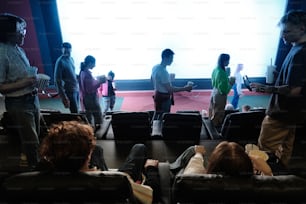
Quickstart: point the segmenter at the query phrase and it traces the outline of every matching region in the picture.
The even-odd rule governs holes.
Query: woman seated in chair
[[[271,169],[267,162],[262,158],[258,156],[248,155],[245,151],[242,146],[234,142],[223,141],[217,145],[211,154],[209,159],[205,162],[204,155],[206,151],[204,147],[198,145],[192,146],[187,149],[178,157],[176,161],[170,164],[170,169],[175,173],[182,170],[184,175],[185,174],[201,173],[206,174],[221,174],[225,176],[232,176],[236,177],[249,176],[260,173],[260,174],[272,176],[273,174]]]

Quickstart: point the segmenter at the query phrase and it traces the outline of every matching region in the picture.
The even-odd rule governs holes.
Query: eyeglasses
[[[26,24],[25,23],[21,23],[17,22],[16,27],[16,33],[20,33],[22,35],[26,35]]]

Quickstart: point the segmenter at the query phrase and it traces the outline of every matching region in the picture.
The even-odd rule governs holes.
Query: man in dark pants
[[[154,101],[155,111],[158,112],[170,112],[171,106],[172,105],[174,104],[173,99],[173,93],[176,92],[187,91],[191,91],[192,89],[192,84],[189,84],[183,87],[178,87],[172,86],[170,76],[166,68],[167,66],[172,64],[174,52],[170,49],[165,49],[164,51],[163,49],[161,56],[162,60],[160,64],[155,65],[152,70],[151,79],[153,83],[155,92],[154,95]]]
[[[66,42],[65,41],[62,45],[62,54],[57,60],[55,66],[54,76],[55,82],[56,87],[59,94],[65,107],[65,108],[69,108],[71,113],[78,113],[79,111],[79,103],[80,99],[79,92],[79,85],[75,71],[74,61],[72,57],[71,56],[71,51],[72,47],[70,43]]]
[[[40,119],[40,106],[37,94],[37,68],[31,66],[27,57],[23,49],[19,46],[23,45],[26,32],[26,21],[20,17],[10,14],[0,14],[0,93],[5,96],[5,107],[9,117],[11,118],[14,126],[18,132],[22,145],[21,152],[25,154],[30,169],[34,169],[39,160],[38,153],[39,140],[38,136],[40,127],[39,123]]]

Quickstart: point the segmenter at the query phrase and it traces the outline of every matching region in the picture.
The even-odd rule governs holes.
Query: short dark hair
[[[306,12],[303,10],[290,10],[281,18],[278,24],[279,25],[287,23],[290,23],[294,25],[304,25],[306,28]]]
[[[161,55],[162,59],[167,58],[173,55],[174,55],[174,53],[171,49],[167,48],[168,49],[163,50]]]
[[[10,35],[16,32],[17,28],[17,22],[26,24],[26,21],[22,18],[13,14],[9,13],[1,13],[0,16],[0,42],[7,43],[9,38],[8,39],[9,35]]]
[[[71,44],[68,42],[64,42],[62,45],[63,48],[72,48]]]
[[[108,76],[111,76],[113,79],[115,77],[115,73],[113,71],[109,71]]]

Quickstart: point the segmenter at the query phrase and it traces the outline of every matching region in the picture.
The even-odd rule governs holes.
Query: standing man
[[[306,80],[306,12],[300,10],[289,12],[281,18],[279,25],[281,28],[281,33],[284,43],[292,46],[283,63],[279,74],[274,86],[269,86],[257,83],[250,83],[251,87],[256,89],[257,92],[272,93],[266,116],[262,122],[261,131],[258,141],[258,145],[262,150],[276,153],[280,158],[281,163],[286,167],[288,166],[292,153],[295,138],[296,124],[304,122],[304,118],[306,107],[306,88],[305,84]]]
[[[71,113],[78,113],[79,111],[79,103],[80,99],[79,94],[79,85],[75,71],[74,61],[72,57],[71,56],[71,51],[72,47],[70,43],[66,42],[65,41],[62,45],[62,54],[57,60],[55,66],[54,78],[56,87],[59,94],[65,107],[65,108],[69,108]]]
[[[172,86],[170,76],[166,68],[167,66],[172,64],[174,52],[170,49],[166,49],[162,51],[161,58],[162,58],[161,63],[154,66],[152,70],[151,79],[153,83],[155,92],[154,95],[154,99],[155,111],[158,112],[170,112],[171,105],[173,105],[173,93],[176,92],[187,91],[191,91],[192,89],[192,85],[187,85],[183,87],[178,87]]]
[[[20,17],[12,14],[5,13],[0,15],[0,93],[5,96],[5,107],[10,118],[12,118],[13,124],[16,128],[20,137],[22,147],[21,148],[22,152],[26,155],[28,164],[30,169],[34,169],[39,160],[38,153],[39,140],[38,136],[40,127],[39,123],[40,119],[40,106],[37,94],[37,68],[31,66],[27,57],[23,49],[19,46],[23,45],[26,32],[26,21]]]

